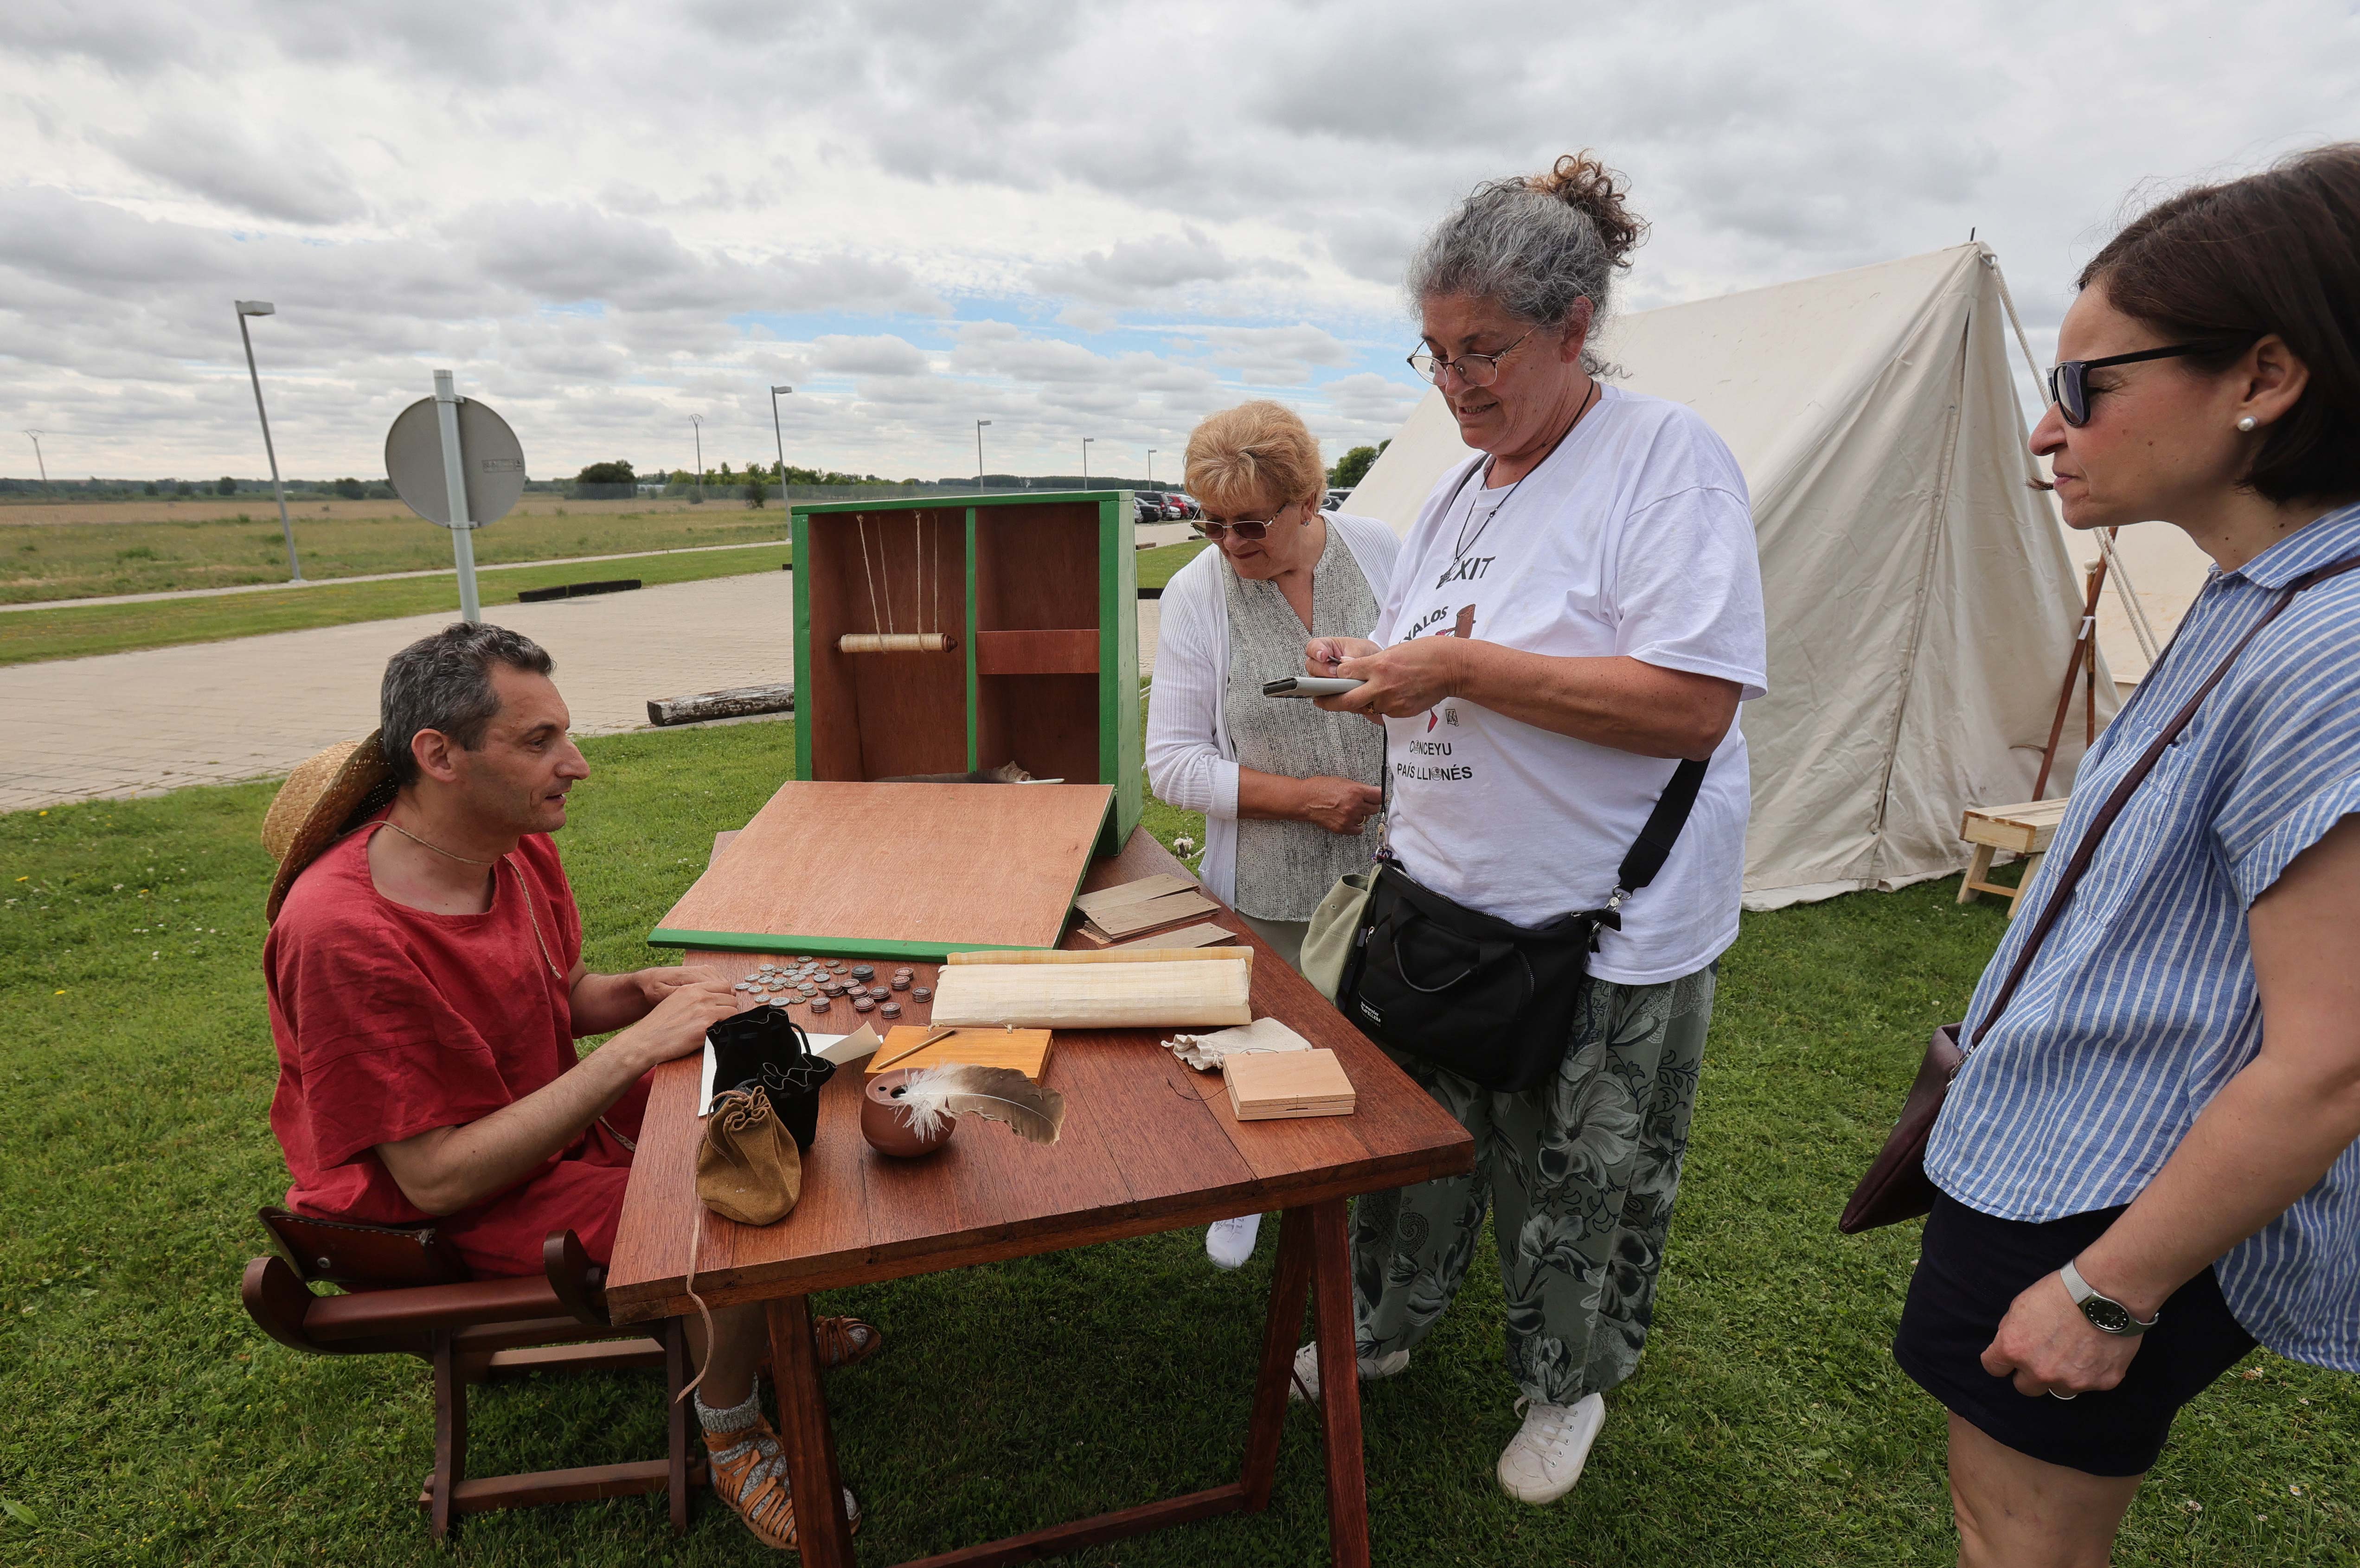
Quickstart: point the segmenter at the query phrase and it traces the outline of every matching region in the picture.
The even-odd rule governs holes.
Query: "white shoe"
[[[1496,1472],[1503,1490],[1518,1500],[1540,1506],[1555,1502],[1570,1491],[1578,1481],[1604,1419],[1603,1397],[1593,1392],[1569,1406],[1542,1404],[1521,1397],[1515,1403],[1524,1415],[1524,1426],[1501,1456]]]
[[[1237,1270],[1251,1257],[1256,1244],[1262,1216],[1258,1214],[1217,1221],[1208,1227],[1205,1241],[1208,1259],[1216,1266],[1226,1270]]]
[[[1321,1392],[1317,1342],[1300,1346],[1294,1360],[1294,1377],[1289,1388],[1289,1401],[1317,1399]],[[1405,1370],[1411,1356],[1406,1349],[1371,1358],[1360,1358],[1358,1362],[1359,1374],[1363,1382],[1391,1377]]]

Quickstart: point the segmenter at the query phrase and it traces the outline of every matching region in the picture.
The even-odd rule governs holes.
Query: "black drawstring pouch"
[[[799,1150],[808,1149],[815,1137],[819,1091],[835,1074],[836,1065],[813,1052],[806,1035],[783,1008],[767,1003],[711,1025],[705,1036],[716,1053],[715,1096],[734,1090],[764,1089],[774,1113],[792,1137]]]

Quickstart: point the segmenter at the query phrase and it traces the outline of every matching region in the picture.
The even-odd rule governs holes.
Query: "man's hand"
[[[647,1016],[607,1044],[606,1051],[623,1047],[643,1069],[700,1049],[708,1027],[738,1011],[738,995],[713,970],[687,972],[695,975],[666,989]]]
[[[1382,790],[1377,786],[1330,776],[1316,776],[1297,780],[1299,817],[1337,835],[1360,833],[1369,817],[1382,808]]]
[[[1383,649],[1344,657],[1331,670],[1338,677],[1360,680],[1364,683],[1349,692],[1317,701],[1319,707],[1335,712],[1360,713],[1371,717],[1411,717],[1428,711],[1457,693],[1463,680],[1469,649],[1478,645],[1451,636],[1414,638]]]
[[[2073,1301],[2059,1273],[2049,1274],[2017,1295],[1980,1361],[1986,1371],[1995,1377],[2009,1376],[2019,1392],[2035,1398],[2053,1391],[2069,1396],[2116,1387],[2123,1379],[2142,1342],[2139,1336],[2118,1336],[2103,1333],[2090,1323]]]
[[[723,982],[719,971],[706,965],[681,965],[647,968],[622,977],[636,987],[647,1006],[651,1009],[660,1003],[672,991],[688,985],[703,982]]]

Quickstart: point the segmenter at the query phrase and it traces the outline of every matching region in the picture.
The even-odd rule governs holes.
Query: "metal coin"
[[[890,980],[890,990],[898,992],[910,990],[912,982],[910,975],[903,974],[897,974]]]
[[[865,1014],[874,1009],[877,1004],[866,996],[854,998],[852,1005],[858,1012]]]
[[[898,1018],[901,1014],[901,1007],[898,1002],[887,1001],[879,1006],[878,1010],[882,1017],[889,1018]]]
[[[872,965],[866,964],[857,964],[850,968],[852,977],[865,981],[874,977],[875,971]]]
[[[826,1015],[831,1009],[831,1003],[826,996],[812,998],[809,1005],[810,1010],[814,1015]]]
[[[934,994],[931,988],[923,986],[913,986],[910,994],[914,1001],[922,1003],[930,1002]]]

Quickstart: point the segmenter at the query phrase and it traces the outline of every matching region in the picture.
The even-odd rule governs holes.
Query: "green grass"
[[[1206,540],[1189,540],[1138,551],[1138,585],[1142,588],[1161,588],[1166,585],[1173,574],[1208,546]]]
[[[271,502],[220,498],[216,514],[166,521],[28,520],[0,508],[0,604],[283,582],[286,575],[286,545]],[[787,515],[780,506],[753,511],[734,501],[689,507],[675,502],[625,512],[617,503],[556,503],[536,495],[511,515],[479,531],[474,542],[479,565],[770,540],[785,537]],[[312,581],[451,566],[450,535],[392,501],[370,504],[335,503],[332,513],[295,511],[291,520],[304,574]],[[155,502],[38,509],[41,513],[154,512]],[[212,509],[213,501],[180,503]]]
[[[239,1269],[263,1247],[252,1210],[280,1196],[286,1178],[266,1121],[275,1067],[257,969],[267,865],[255,835],[271,789],[256,784],[0,818],[0,1562],[84,1564],[778,1563],[707,1499],[685,1541],[670,1538],[655,1497],[478,1517],[439,1551],[410,1504],[432,1454],[428,1378],[414,1360],[305,1358],[267,1341],[236,1304]],[[1366,1424],[1373,1537],[1381,1563],[1623,1565],[1947,1563],[1940,1410],[1896,1371],[1885,1351],[1916,1249],[1915,1226],[1843,1239],[1832,1216],[1887,1126],[1932,1023],[1955,1016],[2002,926],[1994,906],[1954,907],[1945,883],[1752,917],[1727,960],[1653,1343],[1640,1375],[1617,1393],[1588,1475],[1567,1504],[1536,1511],[1501,1497],[1491,1470],[1516,1422],[1500,1361],[1502,1301],[1490,1252],[1407,1375],[1368,1389]],[[882,1563],[1228,1480],[1237,1465],[1273,1243],[1240,1275],[1210,1269],[1192,1232],[832,1294],[825,1305],[874,1316],[893,1338],[883,1358],[829,1383],[846,1472],[869,1512],[862,1559]],[[2131,1519],[2120,1563],[2348,1564],[2360,1557],[2360,1387],[2261,1355],[2192,1406]],[[564,844],[600,968],[672,962],[639,938],[705,862],[713,829],[741,823],[790,768],[792,726],[764,724],[597,740]],[[645,1375],[529,1381],[476,1393],[472,1448],[482,1467],[585,1464],[661,1453],[659,1387]],[[1288,1419],[1273,1508],[1078,1556],[1083,1564],[1311,1564],[1327,1561],[1317,1423],[1300,1408]],[[1149,822],[1169,839],[1194,821],[1159,808]]]
[[[187,599],[0,613],[0,666],[202,642],[443,611],[458,612],[455,572],[437,576],[343,583]],[[514,603],[523,590],[574,582],[633,576],[650,585],[779,570],[790,557],[785,544],[655,555],[568,566],[525,567],[478,575],[479,599],[486,607]]]

